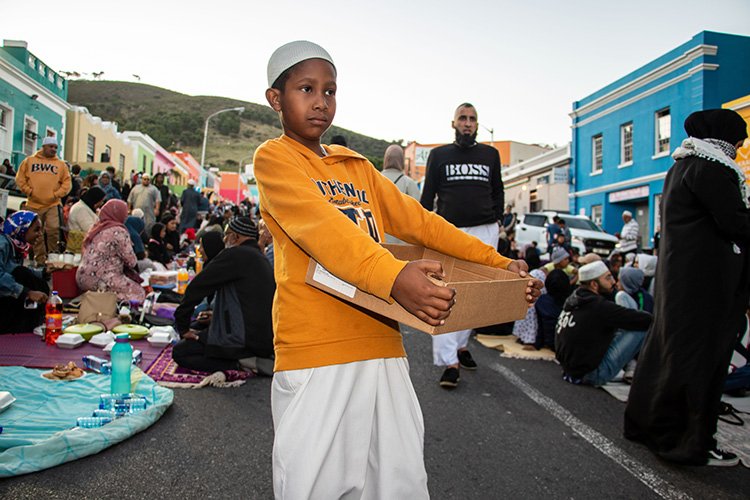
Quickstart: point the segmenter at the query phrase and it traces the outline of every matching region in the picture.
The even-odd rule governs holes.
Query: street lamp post
[[[217,111],[211,114],[207,117],[205,122],[203,142],[202,148],[201,159],[201,168],[205,168],[205,157],[209,122],[211,118],[225,112],[235,111],[241,113],[246,109],[243,107],[236,107],[234,108],[229,108]]]
[[[485,126],[480,123],[479,125],[486,130],[491,134],[491,145],[494,149],[494,128],[489,128]]]
[[[253,154],[248,156],[244,157],[240,160],[238,167],[238,171],[237,192],[237,200],[236,202],[238,206],[240,202],[240,195],[241,175],[241,171],[243,164],[243,162],[252,158],[253,158]]]

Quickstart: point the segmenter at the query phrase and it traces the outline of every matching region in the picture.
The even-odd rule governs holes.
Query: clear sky
[[[494,139],[563,144],[570,140],[570,104],[685,42],[702,30],[750,35],[750,0],[629,0],[528,0],[524,1],[392,0],[368,1],[214,0],[210,1],[132,0],[125,2],[0,0],[1,38],[27,40],[30,50],[53,69],[88,73],[104,71],[104,79],[133,80],[136,73],[146,83],[193,95],[217,95],[265,104],[266,62],[275,48],[289,41],[306,38],[327,48],[338,68],[338,111],[334,124],[384,140],[415,140],[423,143],[451,141],[450,121],[456,105],[467,100],[477,106],[480,124],[495,130]],[[480,128],[479,140],[490,140],[489,132]]]

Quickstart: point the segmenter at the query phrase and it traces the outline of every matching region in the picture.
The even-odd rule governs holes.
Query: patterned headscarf
[[[3,228],[3,233],[10,238],[16,251],[22,258],[26,258],[31,245],[25,239],[26,234],[34,221],[38,217],[35,212],[25,211],[17,211],[13,213],[4,221]]]

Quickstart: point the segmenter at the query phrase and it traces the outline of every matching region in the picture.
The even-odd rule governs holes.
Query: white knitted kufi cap
[[[43,145],[58,145],[58,142],[56,138],[51,136],[48,136],[43,139]]]
[[[583,266],[579,269],[578,274],[580,282],[585,282],[593,280],[598,278],[606,274],[609,270],[606,265],[603,261],[596,261],[591,263],[590,263]]]
[[[335,66],[329,53],[322,47],[310,41],[299,40],[287,43],[276,49],[269,60],[267,70],[268,86],[271,87],[278,77],[286,70],[300,62],[311,59],[323,59]]]

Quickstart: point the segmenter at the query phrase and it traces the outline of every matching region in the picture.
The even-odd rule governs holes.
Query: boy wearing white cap
[[[578,273],[580,286],[566,301],[556,327],[556,357],[564,371],[563,377],[566,381],[578,384],[582,383],[597,386],[604,385],[615,377],[621,369],[638,354],[653,316],[647,312],[629,309],[620,306],[606,299],[602,295],[611,294],[616,281],[603,261],[595,261],[580,268]]]
[[[422,208],[417,200],[404,195],[362,156],[342,146],[320,144],[321,135],[330,127],[336,111],[336,69],[330,55],[322,47],[304,40],[280,46],[269,59],[267,100],[280,117],[285,134],[258,147],[254,160],[262,216],[274,238],[277,289],[273,309],[276,361],[271,394],[275,433],[273,457],[274,487],[276,498],[428,498],[423,455],[424,428],[420,406],[410,380],[402,340],[396,323],[355,307],[304,283],[311,256],[334,275],[384,300],[397,302],[421,319],[436,326],[443,323],[454,303],[454,291],[431,283],[426,273],[443,274],[440,263],[433,261],[402,262],[379,245],[386,233],[463,259],[521,272],[524,268]],[[526,297],[532,303],[538,295],[541,282],[531,280]]]
[[[59,251],[60,230],[62,214],[61,199],[71,191],[72,183],[70,172],[65,162],[57,156],[58,144],[56,137],[44,137],[42,147],[32,156],[26,158],[21,164],[16,175],[16,183],[20,190],[29,197],[25,208],[38,214],[39,218],[43,225],[43,237],[37,238],[34,247],[34,257],[37,264],[42,265],[46,262],[47,254]]]

